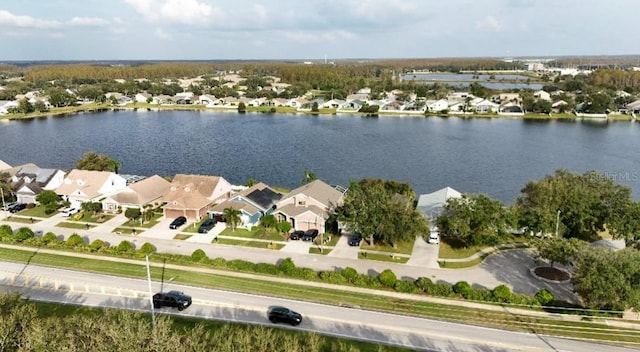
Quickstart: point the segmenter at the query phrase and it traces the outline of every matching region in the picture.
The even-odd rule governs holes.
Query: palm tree
[[[223,215],[225,219],[227,224],[231,227],[232,231],[235,231],[236,227],[241,224],[242,224],[241,213],[239,210],[230,207],[223,209]]]

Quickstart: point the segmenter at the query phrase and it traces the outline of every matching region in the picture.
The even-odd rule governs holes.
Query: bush
[[[413,282],[404,280],[397,280],[394,286],[394,290],[398,292],[407,293],[415,293],[417,289]]]
[[[278,275],[281,270],[280,270],[278,266],[268,263],[256,263],[254,269],[256,273],[272,275]]]
[[[500,302],[510,302],[512,298],[513,294],[511,290],[508,286],[504,285],[500,285],[496,287],[495,287],[492,292],[494,297],[495,298]]]
[[[473,288],[472,287],[468,282],[464,281],[460,281],[456,283],[452,286],[453,293],[454,292],[462,296],[463,298],[467,299],[471,296],[473,292]]]
[[[378,275],[378,279],[383,286],[393,288],[397,280],[397,278],[393,271],[389,269],[387,269]]]
[[[339,273],[349,282],[353,282],[355,278],[357,278],[359,274],[358,273],[354,268],[350,267],[346,267]]]
[[[85,241],[84,240],[80,235],[76,234],[72,234],[67,240],[66,243],[68,246],[73,248],[74,247],[84,246],[85,245]]]
[[[135,249],[134,245],[130,242],[126,240],[124,240],[120,242],[116,248],[117,252],[122,253],[130,253],[135,251]]]
[[[553,301],[555,298],[553,294],[548,290],[544,288],[538,290],[534,297],[541,305],[546,305]]]
[[[331,271],[321,271],[319,275],[320,279],[324,282],[332,284],[342,284],[346,283],[346,279],[340,273]]]
[[[419,277],[414,283],[414,284],[417,288],[419,290],[422,292],[426,292],[433,283],[431,279],[424,277]]]
[[[491,302],[494,301],[494,297],[492,291],[484,288],[479,288],[475,289],[472,289],[469,293],[469,295],[465,298],[470,300],[479,301]]]
[[[18,242],[22,242],[28,239],[35,237],[34,233],[30,228],[26,227],[22,227],[20,228],[19,228],[15,235],[12,237]]]
[[[429,287],[426,293],[430,295],[442,297],[452,297],[455,295],[454,293],[451,285],[446,283],[435,283]]]
[[[227,264],[227,268],[238,271],[250,272],[254,271],[255,264],[251,262],[239,259],[233,259],[235,260],[228,261]]]
[[[210,261],[210,264],[215,267],[219,267],[222,268],[226,267],[227,262],[225,258],[219,257],[216,258]]]
[[[156,249],[154,245],[148,242],[145,242],[140,248],[138,251],[143,254],[148,255],[156,252]]]
[[[47,232],[42,236],[41,241],[44,244],[56,243],[60,241],[59,240],[57,236],[52,232]]]
[[[92,252],[96,252],[102,250],[102,249],[107,247],[106,243],[103,241],[99,239],[95,239],[89,246],[89,247]]]
[[[196,249],[191,255],[191,259],[195,262],[201,262],[207,259],[208,259],[208,257],[206,253],[201,249]]]
[[[141,212],[140,209],[136,208],[127,208],[125,211],[125,217],[126,217],[131,220],[133,220],[137,219],[141,216]]]
[[[292,277],[310,281],[314,281],[318,279],[318,273],[314,270],[310,268],[296,268],[292,274]]]
[[[11,226],[5,224],[0,226],[0,238],[7,237],[11,236],[13,234],[13,230],[11,227]]]
[[[56,204],[52,204],[54,205],[47,205],[45,208],[44,213],[48,215],[51,214],[53,214],[58,208]]]
[[[296,268],[294,263],[291,258],[288,257],[280,261],[278,265],[278,269],[282,272],[288,275],[290,275],[295,269]]]

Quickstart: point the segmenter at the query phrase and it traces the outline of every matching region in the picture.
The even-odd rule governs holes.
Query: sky
[[[640,34],[637,16],[640,11],[640,0],[323,0],[12,0],[0,0],[0,61],[27,60],[283,60],[300,59],[315,60],[409,58],[466,57],[528,57],[551,56],[619,55],[640,55],[640,47],[636,44]]]

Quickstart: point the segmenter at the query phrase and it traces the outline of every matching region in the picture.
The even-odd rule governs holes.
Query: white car
[[[81,209],[69,207],[71,208],[66,208],[61,211],[61,214],[65,217],[69,217],[81,211],[79,210]]]
[[[440,239],[440,237],[439,232],[435,231],[431,231],[429,236],[427,240],[428,243],[431,244],[438,244]]]

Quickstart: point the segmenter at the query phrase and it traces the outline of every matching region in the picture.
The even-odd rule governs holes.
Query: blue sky
[[[482,57],[588,55],[625,55],[640,54],[636,41],[640,34],[637,18],[640,8],[640,0],[288,0],[13,0],[1,0],[0,5],[0,60],[60,60],[201,59],[205,60],[302,59],[385,58]]]

